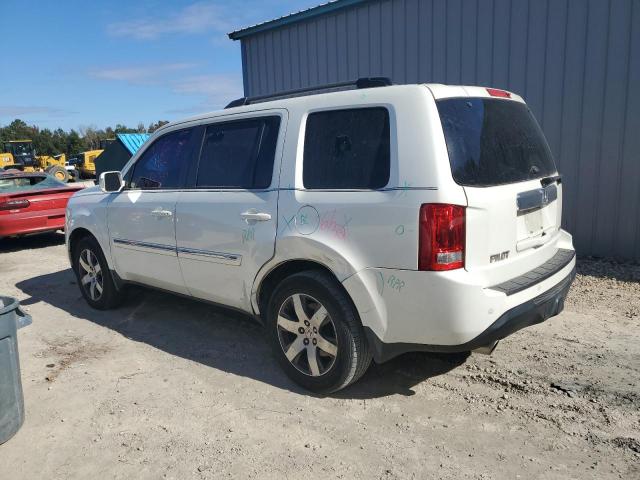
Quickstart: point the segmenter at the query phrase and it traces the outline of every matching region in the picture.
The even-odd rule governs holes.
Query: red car
[[[64,229],[65,223],[65,211],[68,200],[74,193],[84,187],[80,185],[67,185],[44,173],[36,172],[28,173],[16,170],[0,171],[0,238],[5,237],[47,232]]]

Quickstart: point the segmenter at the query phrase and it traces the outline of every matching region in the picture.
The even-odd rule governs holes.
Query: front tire
[[[79,287],[84,298],[91,307],[100,310],[108,310],[116,307],[121,303],[123,296],[122,292],[118,291],[107,263],[102,251],[97,241],[91,237],[85,237],[78,242],[73,251],[73,262],[74,270]]]
[[[309,390],[321,393],[330,393],[341,389],[356,381],[365,373],[371,362],[372,355],[356,310],[347,294],[332,276],[322,271],[305,271],[291,276],[282,281],[273,294],[267,309],[267,326],[273,350],[284,371],[292,380]]]

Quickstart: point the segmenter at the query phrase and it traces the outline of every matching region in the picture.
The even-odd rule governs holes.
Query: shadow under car
[[[74,316],[114,330],[126,337],[144,343],[171,354],[220,370],[247,377],[304,395],[312,395],[289,380],[273,358],[265,337],[264,328],[250,316],[186,298],[139,287],[128,287],[127,299],[119,309],[107,311],[95,310],[88,306],[82,297],[71,268],[22,280],[15,286],[30,297],[20,303],[27,306],[43,301]],[[343,390],[329,396],[337,398],[352,398],[367,399],[396,394],[413,395],[412,388],[427,379],[447,372],[464,363],[469,354],[450,355],[423,353],[408,353],[381,365],[374,363],[361,380]]]

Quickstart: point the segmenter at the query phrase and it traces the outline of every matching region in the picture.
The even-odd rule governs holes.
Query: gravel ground
[[[137,288],[123,307],[110,313],[90,310],[82,299],[67,261],[60,234],[0,242],[0,293],[18,297],[33,316],[34,324],[18,333],[27,421],[15,437],[0,447],[0,466],[12,479],[61,478],[298,478],[316,476],[327,478],[511,478],[640,478],[640,267],[584,259],[579,264],[579,274],[567,300],[565,313],[545,323],[519,332],[500,343],[493,356],[408,354],[372,368],[358,384],[329,397],[312,396],[298,388],[281,373],[265,344],[261,327],[248,319],[195,302]]]

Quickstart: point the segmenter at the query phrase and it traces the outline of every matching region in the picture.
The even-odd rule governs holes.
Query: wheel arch
[[[266,273],[262,276],[255,289],[255,303],[254,307],[258,315],[265,312],[269,300],[273,292],[281,281],[294,274],[310,270],[315,270],[324,271],[336,280],[337,284],[342,285],[335,273],[328,267],[318,261],[300,258],[295,258],[283,261],[275,265]]]
[[[81,239],[88,237],[97,238],[89,230],[83,227],[78,227],[71,232],[69,236],[68,243],[68,251],[69,257],[71,262],[74,262],[72,258],[74,250]]]
[[[73,253],[80,240],[84,238],[93,238],[100,247],[110,269],[113,269],[111,262],[109,253],[100,240],[92,231],[85,227],[79,226],[72,230],[69,234],[67,243],[68,247],[68,256],[73,269]]]
[[[312,239],[297,237],[286,237],[278,242],[275,257],[261,268],[254,280],[251,295],[251,304],[255,316],[262,319],[268,299],[280,281],[289,275],[306,270],[319,270],[327,272],[335,280],[355,309],[358,319],[362,326],[371,328],[380,338],[384,338],[388,323],[386,302],[378,290],[378,281],[376,275],[358,266],[362,264],[356,253],[346,249],[336,249],[334,245],[328,245]]]
[[[291,258],[276,264],[262,276],[260,282],[255,282],[251,300],[255,317],[266,325],[264,315],[269,299],[279,283],[289,276],[300,272],[313,270],[325,272],[336,280],[336,287],[345,293],[346,297],[354,309],[355,317],[362,326],[382,342],[388,329],[388,312],[386,300],[379,291],[378,280],[376,270],[366,269],[349,276],[341,281],[338,275],[326,265],[318,261],[301,258]]]
[[[253,280],[249,294],[252,309],[256,315],[261,315],[266,292],[265,285],[274,289],[277,282],[289,275],[306,270],[323,270],[332,276],[343,289],[342,282],[357,271],[356,265],[357,261],[352,256],[333,245],[302,235],[288,235],[277,238],[274,256],[260,268]]]

